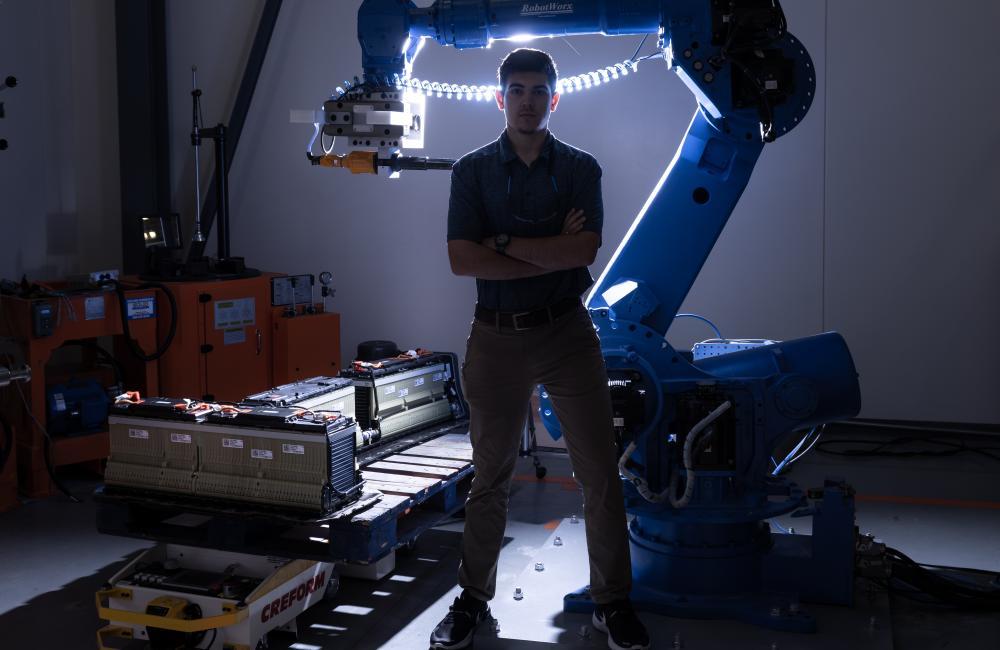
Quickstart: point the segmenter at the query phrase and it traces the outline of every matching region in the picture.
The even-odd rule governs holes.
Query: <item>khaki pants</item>
[[[631,569],[623,497],[618,471],[606,370],[594,325],[583,306],[560,317],[552,324],[519,332],[474,320],[462,371],[466,398],[470,407],[470,428],[475,475],[467,502],[459,585],[480,600],[491,600],[495,594],[497,565],[506,523],[509,489],[528,412],[530,396],[536,384],[544,384],[559,418],[576,479],[582,485],[592,599],[600,604],[627,597],[631,587]]]

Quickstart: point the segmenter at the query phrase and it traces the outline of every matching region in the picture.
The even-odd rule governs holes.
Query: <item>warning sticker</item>
[[[384,388],[384,391],[386,395],[392,394],[395,393],[396,389],[395,385],[389,385]]]
[[[128,320],[135,320],[156,318],[156,299],[152,296],[144,297],[130,298],[126,300],[126,312]]]
[[[238,328],[228,329],[224,330],[224,345],[229,345],[243,343],[246,341],[246,337],[245,328]]]
[[[190,434],[174,433],[170,433],[170,440],[172,443],[191,444],[192,442],[192,438]]]
[[[255,324],[255,298],[246,298],[214,302],[214,329],[228,329]]]
[[[228,448],[235,448],[240,449],[244,448],[244,441],[241,439],[223,438],[222,441],[223,447]]]
[[[292,454],[305,455],[305,449],[303,445],[283,444],[282,449],[283,453]]]
[[[251,456],[252,454],[252,458],[258,459],[262,459],[273,460],[273,452],[269,450],[261,449],[252,449]]]
[[[149,433],[147,430],[139,429],[135,429],[129,428],[129,437],[139,439],[149,439]]]

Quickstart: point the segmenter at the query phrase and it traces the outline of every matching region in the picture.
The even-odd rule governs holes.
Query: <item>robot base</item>
[[[816,632],[816,620],[799,602],[851,606],[854,598],[855,539],[853,490],[838,479],[826,480],[821,501],[797,514],[813,516],[813,535],[773,535],[763,525],[689,524],[677,526],[661,521],[660,531],[672,531],[674,539],[651,539],[656,523],[640,515],[630,524],[630,542],[634,582],[630,598],[637,609],[675,617],[699,619],[730,619],[777,630],[797,632]],[[586,613],[593,609],[588,587],[564,596],[564,611]],[[742,537],[742,542],[726,546],[718,540]],[[704,543],[700,548],[693,541],[699,532]]]

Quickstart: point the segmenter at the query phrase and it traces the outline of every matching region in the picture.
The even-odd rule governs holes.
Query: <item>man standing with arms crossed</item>
[[[488,601],[495,596],[497,563],[506,523],[509,490],[533,386],[544,383],[562,427],[576,479],[582,486],[595,628],[608,633],[608,647],[617,650],[648,649],[648,634],[630,605],[631,571],[623,496],[617,467],[607,375],[596,331],[580,297],[593,282],[588,270],[600,245],[603,216],[599,165],[592,156],[555,139],[548,130],[549,117],[559,103],[556,66],[546,52],[523,47],[510,53],[499,66],[496,102],[506,116],[506,128],[498,140],[462,157],[453,168],[448,221],[448,254],[455,275],[476,277],[478,298],[463,369],[466,397],[470,407],[470,429],[476,473],[465,509],[466,517],[458,582],[464,591],[430,637],[432,649],[465,648],[471,643],[477,625],[489,616]]]

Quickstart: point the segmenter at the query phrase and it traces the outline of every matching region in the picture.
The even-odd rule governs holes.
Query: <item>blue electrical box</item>
[[[52,303],[41,301],[32,302],[32,319],[33,335],[38,338],[50,336],[54,333],[55,327],[55,317]]]
[[[94,432],[105,428],[111,401],[100,382],[90,379],[74,380],[62,384],[53,385],[47,389],[47,430],[52,435],[70,435]]]

